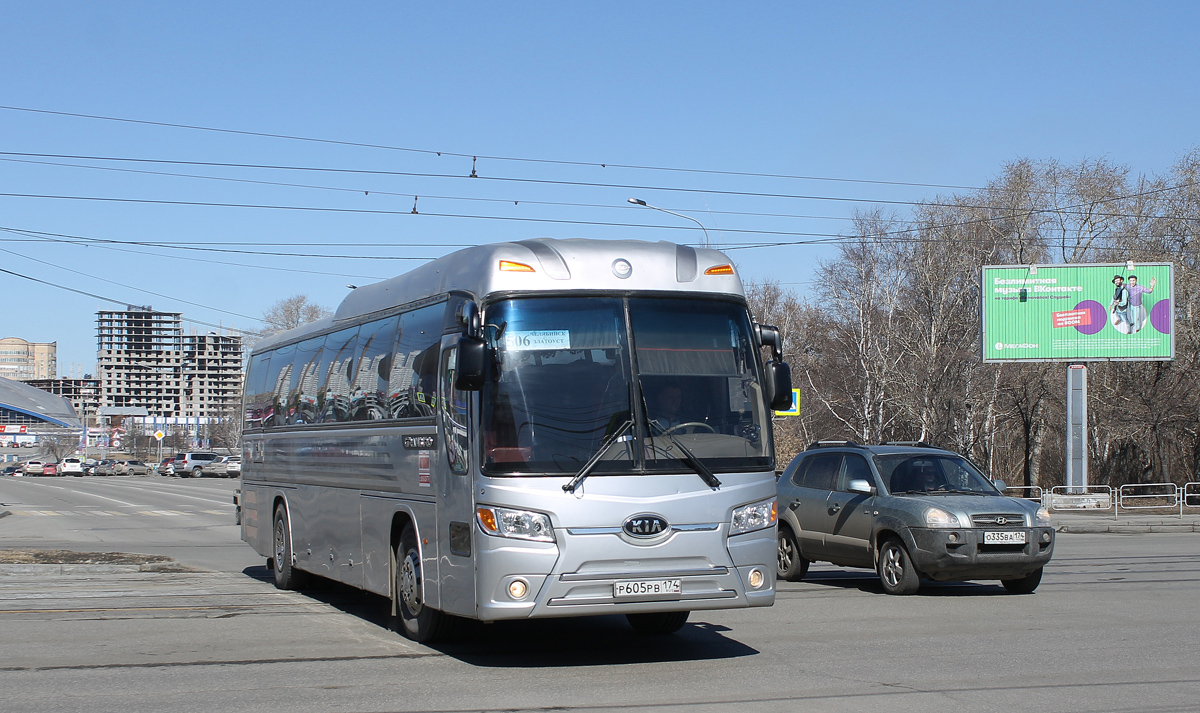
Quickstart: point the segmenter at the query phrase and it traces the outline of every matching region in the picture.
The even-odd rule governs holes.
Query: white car
[[[60,460],[58,470],[59,474],[64,476],[69,475],[80,477],[84,476],[84,464],[82,459],[71,457]]]
[[[22,471],[25,476],[33,475],[43,475],[44,471],[44,462],[37,460],[31,460],[23,464]]]

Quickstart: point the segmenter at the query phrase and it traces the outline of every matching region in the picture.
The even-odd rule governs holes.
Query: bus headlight
[[[775,526],[777,520],[776,499],[775,498],[739,507],[733,510],[731,519],[730,536]]]
[[[555,542],[553,530],[549,516],[545,514],[531,511],[517,510],[495,507],[477,507],[477,519],[482,529],[488,534],[495,536],[546,542]]]

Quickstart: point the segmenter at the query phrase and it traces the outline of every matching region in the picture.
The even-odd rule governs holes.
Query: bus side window
[[[306,340],[297,345],[293,363],[293,376],[291,390],[289,394],[287,420],[287,424],[307,424],[317,422],[318,416],[316,408],[318,392],[321,385],[318,378],[324,337],[314,337]]]
[[[350,384],[354,376],[353,371],[358,329],[353,327],[326,336],[322,357],[324,380],[324,386],[320,393],[319,404],[320,422],[335,422],[348,420],[349,408]]]
[[[361,329],[359,336],[359,349],[357,369],[350,395],[349,419],[355,421],[391,418],[387,405],[388,382],[391,366],[393,344],[395,340],[398,317],[394,316],[365,325]]]
[[[269,404],[269,393],[263,393],[267,391],[266,379],[272,353],[268,352],[251,357],[245,384],[244,411],[244,429],[251,429],[261,428],[266,411]]]
[[[396,342],[389,372],[388,397],[388,409],[392,418],[427,418],[433,416],[436,399],[436,382],[444,305],[436,304],[403,314],[400,319]]]
[[[441,397],[439,401],[448,461],[451,470],[456,473],[466,473],[468,469],[469,439],[468,420],[468,393],[453,388],[456,365],[457,349],[451,348],[443,352],[441,374]]]

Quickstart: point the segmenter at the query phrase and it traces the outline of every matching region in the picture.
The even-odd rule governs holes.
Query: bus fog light
[[[528,583],[522,579],[513,579],[508,586],[508,592],[511,597],[516,600],[524,599],[527,595],[529,590]]]
[[[757,589],[762,587],[765,581],[765,577],[762,570],[755,568],[749,572],[749,583],[752,589]]]

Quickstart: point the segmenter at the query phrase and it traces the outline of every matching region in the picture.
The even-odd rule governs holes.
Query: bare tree
[[[263,321],[269,326],[272,331],[285,331],[299,326],[332,315],[330,310],[313,302],[305,295],[295,295],[277,302],[263,314]]]

